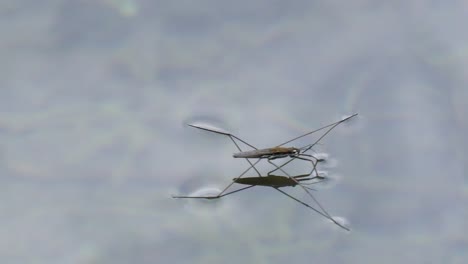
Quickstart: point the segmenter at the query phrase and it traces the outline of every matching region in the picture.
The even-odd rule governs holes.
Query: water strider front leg
[[[297,159],[305,160],[306,161],[310,161],[312,164],[313,165],[312,170],[309,175],[313,173],[315,170],[317,178],[319,175],[317,169],[316,171],[316,166],[318,162],[318,161],[315,157],[311,156],[311,157],[315,159],[315,163],[314,160],[301,157],[300,157],[301,155],[306,156],[310,156],[306,154],[299,154],[295,155],[289,155],[292,159],[289,161],[279,166],[270,161],[276,158],[269,158],[268,161],[269,163],[274,165],[275,169],[271,171],[269,171],[267,175],[269,175],[274,172],[278,170],[283,171],[281,172],[286,173],[282,169],[285,165],[289,164],[292,160]]]
[[[279,170],[289,177],[290,177],[288,173],[287,173],[281,168],[285,165],[284,164],[281,166],[279,166],[272,162],[271,159],[267,159],[267,161],[275,167],[277,168],[267,173],[269,174],[266,175],[270,176],[272,172],[273,173],[275,171]]]

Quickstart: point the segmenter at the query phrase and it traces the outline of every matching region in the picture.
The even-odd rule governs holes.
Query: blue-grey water
[[[0,263],[392,263],[468,263],[468,186],[467,165],[468,35],[466,31],[468,5],[466,1],[261,1],[45,0],[2,0],[0,8]],[[348,233],[273,189],[257,187],[214,201],[174,200],[172,194],[211,193],[222,188],[248,167],[246,161],[231,158],[237,150],[229,139],[185,126],[188,121],[201,120],[227,129],[256,147],[269,147],[355,112],[359,113],[359,119],[336,128],[316,149],[336,160],[336,166],[327,169],[335,181],[313,193],[333,216],[345,217],[353,231]],[[296,162],[286,169],[293,174],[308,168],[307,163]],[[301,189],[284,189],[309,202]],[[315,139],[311,136],[295,142],[296,146],[307,145]],[[265,173],[272,167],[264,164],[258,167]]]

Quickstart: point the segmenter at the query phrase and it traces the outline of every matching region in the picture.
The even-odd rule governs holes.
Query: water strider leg
[[[330,124],[322,127],[318,129],[311,131],[299,136],[285,142],[277,146],[281,146],[296,140],[301,138],[319,131],[329,127],[332,127],[318,140],[312,146],[316,144],[319,141],[335,127],[340,124],[358,115],[357,113],[348,117],[336,122]]]
[[[241,152],[242,152],[242,150],[234,139],[236,139],[248,146],[256,150],[257,148],[245,141],[227,131],[222,130],[218,130],[200,125],[192,124],[186,124],[189,126],[194,128],[199,129],[229,137],[235,145],[237,149]],[[252,168],[256,171],[259,176],[262,176],[259,172],[254,166],[249,159],[246,159],[247,161],[250,165],[249,169]]]
[[[294,159],[299,158],[299,155],[308,156],[310,155],[304,153],[308,151],[313,147],[316,145],[328,134],[337,126],[342,123],[358,115],[357,113],[346,118],[334,123],[328,125],[300,136],[288,141],[283,143],[278,146],[281,146],[288,143],[303,137],[307,135],[311,134],[324,129],[330,127],[327,131],[318,138],[313,144],[307,145],[302,148],[301,149],[301,153],[298,155],[294,156],[288,161],[279,166],[282,167],[289,163],[293,161]],[[309,156],[317,159],[311,155]]]
[[[335,220],[330,216],[321,212],[315,208],[304,202],[289,194],[283,191],[278,188],[274,188],[278,191],[292,199],[301,204],[316,212],[322,216],[330,220],[337,225],[342,228],[348,231],[350,231],[350,229],[342,225]]]
[[[324,209],[318,201],[306,187],[297,180],[296,179],[292,177],[280,167],[274,163],[269,160],[269,164],[270,163],[276,167],[291,179],[296,182],[296,184],[300,186],[312,199],[319,207],[325,215],[327,215],[330,219],[332,218],[328,212]],[[334,222],[336,222],[335,220]]]
[[[259,177],[262,177],[260,173],[256,168],[251,162],[248,158],[245,158],[245,159],[250,165],[246,172],[252,168],[255,170]],[[235,145],[240,152],[242,152],[242,150],[239,146],[234,140],[232,135],[229,135],[229,137]],[[256,149],[256,148],[247,143],[242,140],[241,141],[252,147]],[[256,165],[260,159],[255,163]],[[240,140],[239,138],[235,137],[235,138]]]
[[[219,198],[228,194],[236,192],[240,190],[242,190],[255,186],[255,185],[245,187],[240,189],[236,191],[231,192],[226,194],[223,193],[227,191],[228,187],[229,189],[235,182],[233,181],[225,187],[218,195],[214,196],[173,196],[173,198],[199,198],[214,199]],[[240,178],[246,174],[250,168],[250,167],[247,169],[236,178]],[[259,160],[252,165],[252,166],[256,165],[260,160]]]
[[[300,157],[294,156],[294,158],[287,162],[279,166],[271,162],[271,159],[268,159],[268,162],[274,165],[276,168],[268,173],[267,175],[269,175],[275,171],[280,170],[284,173],[285,173],[283,169],[282,171],[282,168],[293,160],[297,158],[298,159],[309,161],[311,162],[313,166],[312,170],[309,174],[309,175],[313,173],[314,171],[316,172],[316,176],[319,176],[317,171],[316,168],[316,167],[318,163],[318,159],[317,159],[311,155],[310,156],[315,159],[315,164],[313,160]],[[301,153],[300,155],[302,155]]]

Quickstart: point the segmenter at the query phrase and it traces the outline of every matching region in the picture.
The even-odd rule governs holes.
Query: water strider
[[[329,133],[337,126],[342,123],[345,122],[358,115],[357,113],[352,115],[344,118],[339,121],[329,124],[320,128],[301,135],[282,143],[274,147],[259,149],[240,138],[225,130],[221,129],[205,124],[188,124],[188,126],[222,135],[228,136],[240,152],[232,154],[234,158],[243,158],[247,160],[250,165],[249,169],[252,168],[257,172],[258,176],[261,176],[260,172],[254,166],[249,159],[267,159],[269,163],[273,164],[276,168],[268,173],[268,175],[275,171],[280,169],[295,159],[310,161],[315,167],[314,162],[319,162],[326,161],[322,158],[318,158],[310,154],[306,154],[306,152],[312,149],[316,145]],[[313,144],[309,144],[300,148],[292,147],[283,147],[283,146],[296,140],[327,128],[329,128],[326,132],[321,135]],[[292,158],[278,167],[270,161],[277,159],[284,158],[288,157]],[[254,150],[246,151],[242,151],[236,140],[237,140],[252,148]]]

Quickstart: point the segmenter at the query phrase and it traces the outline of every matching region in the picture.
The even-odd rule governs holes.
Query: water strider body
[[[232,154],[234,158],[258,158],[260,159],[267,158],[271,160],[273,159],[282,158],[290,156],[296,156],[300,153],[300,149],[293,147],[273,147],[271,148],[259,149],[250,151],[246,151]]]

